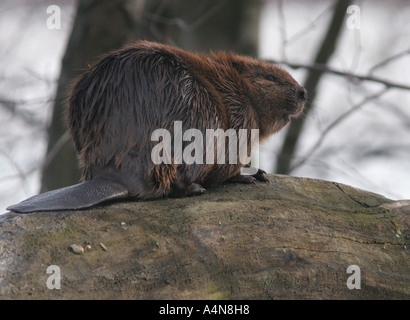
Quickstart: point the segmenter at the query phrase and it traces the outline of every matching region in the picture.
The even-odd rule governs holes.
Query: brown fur
[[[286,71],[265,62],[242,56],[221,52],[208,55],[191,53],[166,45],[144,41],[140,41],[106,55],[76,80],[69,97],[67,111],[68,125],[76,146],[84,180],[103,178],[122,184],[127,188],[130,196],[145,199],[156,198],[169,195],[185,195],[201,193],[205,190],[200,185],[206,186],[221,183],[237,175],[244,164],[192,164],[153,165],[150,152],[157,142],[151,142],[151,134],[156,129],[163,128],[173,132],[174,121],[182,121],[184,130],[195,128],[205,133],[205,129],[259,129],[260,142],[287,125],[292,117],[301,114],[306,98],[306,92]]]

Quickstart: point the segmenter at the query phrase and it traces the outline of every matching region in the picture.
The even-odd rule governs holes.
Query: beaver
[[[75,146],[83,173],[81,183],[35,196],[6,209],[22,213],[39,211],[83,209],[108,200],[130,198],[139,200],[198,195],[204,193],[207,187],[230,181],[253,184],[256,180],[268,181],[260,169],[253,175],[241,175],[241,169],[248,164],[238,161],[234,163],[188,163],[180,161],[181,155],[167,154],[169,163],[154,163],[152,158],[153,148],[165,140],[164,136],[153,140],[154,131],[160,128],[166,130],[175,139],[175,123],[179,123],[183,132],[190,129],[195,129],[205,135],[207,130],[259,130],[259,143],[286,126],[292,118],[301,115],[307,98],[307,92],[287,71],[263,61],[232,53],[214,52],[207,54],[189,52],[168,45],[145,41],[138,41],[103,56],[77,79],[72,86],[67,99],[66,116],[69,130]],[[247,155],[253,142],[246,137]],[[177,141],[171,139],[171,150],[177,146]],[[209,150],[217,155],[219,146]],[[183,140],[181,144],[185,147],[191,142]],[[162,156],[169,150],[162,149]]]

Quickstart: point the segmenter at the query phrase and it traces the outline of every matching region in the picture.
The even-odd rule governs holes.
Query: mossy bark
[[[88,210],[72,212],[55,212],[24,215],[6,214],[0,217],[0,299],[410,299],[410,242],[410,201],[395,202],[378,195],[333,182],[276,175],[270,175],[271,184],[260,183],[249,185],[228,184],[208,190],[205,196],[142,202],[111,203]],[[61,289],[48,290],[46,283],[49,276],[46,271],[49,265],[57,265],[61,271]],[[346,284],[351,275],[346,270],[351,264],[360,267],[361,289],[349,289]],[[75,254],[69,249],[72,244],[83,245],[85,253]]]

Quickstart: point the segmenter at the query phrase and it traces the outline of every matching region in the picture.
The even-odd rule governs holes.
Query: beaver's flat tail
[[[124,199],[128,197],[128,191],[123,185],[110,181],[102,179],[94,179],[71,186],[43,193],[27,199],[17,204],[11,205],[6,209],[18,213],[27,213],[41,211],[74,210],[84,209],[109,200]]]

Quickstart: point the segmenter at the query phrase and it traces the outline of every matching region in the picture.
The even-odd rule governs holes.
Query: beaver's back
[[[68,107],[68,125],[72,134],[81,163],[85,170],[85,177],[89,179],[87,170],[91,165],[104,166],[111,164],[118,168],[128,153],[146,158],[150,156],[153,145],[151,135],[155,129],[164,128],[172,133],[174,121],[182,121],[184,130],[191,128],[203,129],[221,127],[217,119],[221,119],[219,102],[173,54],[164,49],[136,45],[114,52],[104,57],[80,77],[73,87],[70,95]]]

